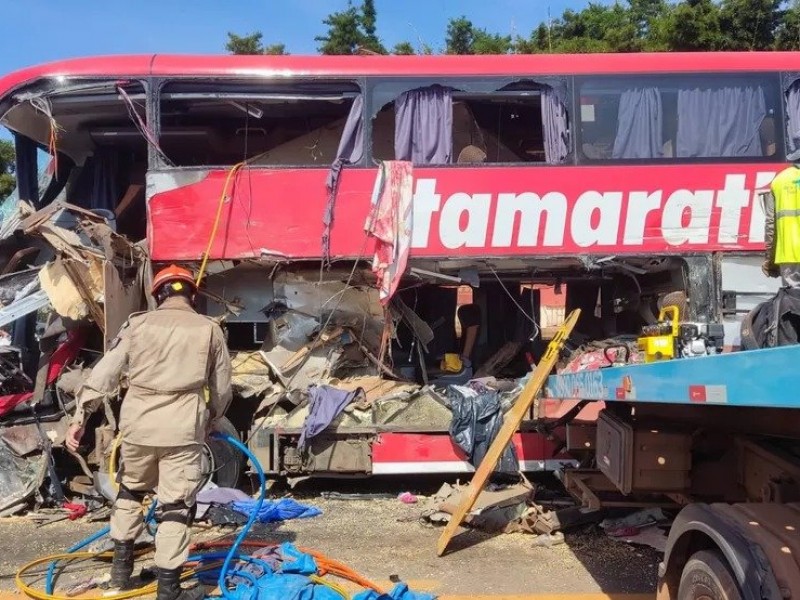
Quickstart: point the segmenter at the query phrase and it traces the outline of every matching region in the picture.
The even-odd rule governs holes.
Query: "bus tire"
[[[224,441],[216,439],[210,439],[206,441],[204,451],[210,455],[212,472],[211,480],[219,487],[235,488],[238,484],[242,469],[243,458],[239,450]],[[238,433],[232,423],[223,416],[217,423],[215,430],[239,439]]]
[[[696,600],[707,598],[713,600],[739,600],[743,597],[735,578],[724,557],[718,550],[701,550],[692,555],[686,564],[682,572],[677,596],[678,600]]]

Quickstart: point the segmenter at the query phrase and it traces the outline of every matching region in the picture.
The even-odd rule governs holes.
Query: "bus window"
[[[566,107],[547,86],[520,83],[492,93],[468,93],[456,91],[414,98],[411,94],[424,92],[437,86],[412,90],[379,110],[372,124],[372,151],[375,158],[381,160],[400,158],[420,164],[544,163],[559,164],[564,162],[569,152],[569,129]]]
[[[793,153],[800,149],[800,79],[796,79],[788,88],[785,93],[786,125],[788,148],[791,153]]]
[[[582,83],[579,94],[581,143],[580,154],[586,162],[609,160],[665,160],[731,158],[768,158],[776,155],[778,144],[775,117],[778,112],[775,82],[765,77],[751,76],[670,76],[661,77],[591,78]]]
[[[274,166],[328,166],[334,162],[348,119],[361,119],[361,102],[357,103],[354,116],[350,114],[360,89],[349,82],[310,83],[296,82],[284,85],[227,84],[209,83],[175,83],[166,85],[161,94],[160,146],[165,156],[175,166],[228,166],[248,159],[253,165]],[[351,149],[350,162],[358,162],[363,152],[360,147]]]

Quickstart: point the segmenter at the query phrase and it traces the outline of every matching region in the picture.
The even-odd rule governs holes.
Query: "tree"
[[[782,4],[784,0],[723,0],[720,9],[720,29],[722,33],[722,48],[729,50],[766,50],[774,48],[776,31],[783,18]]]
[[[319,36],[314,39],[321,43],[318,49],[320,53],[330,55],[351,55],[355,53],[362,41],[362,33],[360,29],[361,21],[359,12],[352,4],[348,4],[348,8],[343,11],[332,13],[322,21],[328,28],[327,36]]]
[[[448,24],[445,50],[446,54],[462,55],[483,54],[508,54],[514,46],[511,36],[507,36],[491,33],[484,29],[476,28],[471,21],[464,16],[450,20]]]
[[[287,55],[285,44],[277,43],[264,46],[263,50],[263,54],[268,55]]]
[[[226,49],[229,53],[239,55],[259,55],[263,54],[270,55],[287,55],[285,44],[277,43],[264,46],[262,42],[263,36],[262,32],[257,31],[244,36],[240,36],[233,33],[228,33],[228,41],[226,44]]]
[[[448,54],[463,55],[474,54],[475,29],[471,21],[464,16],[450,19],[447,28],[447,33],[445,42],[446,46],[445,52]]]
[[[315,37],[316,41],[320,42],[318,49],[320,53],[331,55],[349,55],[356,54],[360,49],[379,54],[386,54],[387,52],[377,35],[377,14],[373,0],[365,0],[360,9],[349,2],[346,10],[333,13],[323,20],[323,24],[328,26],[327,35]]]
[[[667,4],[665,0],[628,0],[630,20],[636,30],[637,37],[643,40],[647,40],[650,35],[655,23],[664,16],[668,8]]]
[[[532,32],[528,38],[517,37],[514,43],[513,51],[518,54],[524,54],[545,53],[551,51],[552,47],[550,32],[548,25],[544,23],[540,23],[538,27]]]
[[[404,41],[405,42],[400,42],[395,45],[392,51],[392,54],[399,55],[415,55],[415,50],[410,42]]]
[[[720,22],[720,10],[718,5],[711,0],[681,0],[670,12],[663,25],[663,32],[664,42],[671,51],[688,51],[717,50],[721,48],[723,44]]]
[[[778,50],[800,50],[800,1],[796,0],[785,12],[777,28],[775,36],[775,48]]]
[[[386,50],[378,37],[376,32],[377,14],[376,9],[374,4],[374,0],[364,0],[361,10],[362,39],[360,45],[368,50],[382,54],[386,54]]]
[[[507,54],[512,51],[513,45],[511,36],[502,36],[498,34],[491,34],[483,29],[478,29],[473,31],[473,38],[472,53],[477,54]]]
[[[226,49],[229,53],[239,55],[253,55],[262,54],[264,49],[262,43],[263,35],[259,30],[253,33],[243,36],[228,32],[228,41],[226,44]]]
[[[13,142],[8,140],[0,140],[0,200],[7,198],[15,188],[16,184],[15,175],[15,152]]]

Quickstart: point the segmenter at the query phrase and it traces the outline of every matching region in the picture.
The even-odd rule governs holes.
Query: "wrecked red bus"
[[[0,117],[16,138],[18,190],[3,209],[9,215],[21,199],[37,210],[59,200],[106,216],[118,235],[144,243],[153,265],[178,261],[206,274],[199,309],[223,322],[233,358],[235,400],[228,416],[270,472],[293,476],[462,472],[471,470],[488,430],[463,423],[478,420],[466,399],[479,396],[499,412],[512,401],[564,309],[581,308],[583,315],[560,368],[577,370],[637,359],[636,338],[644,325],[656,323],[666,299],[681,306],[681,320],[699,325],[687,352],[711,353],[738,346],[740,317],[778,287],[761,275],[765,218],[758,198],[800,140],[800,80],[794,69],[797,53],[671,54],[466,56],[121,56],[70,60],[23,70],[0,79]],[[572,404],[542,400],[515,439],[514,450],[522,470],[550,470],[579,459],[589,439],[575,426],[565,432],[557,420]],[[387,188],[400,205],[390,226],[394,254],[408,263],[391,277],[392,301],[382,300],[372,269],[375,239],[366,226],[375,201]],[[331,392],[351,395],[331,424],[299,445],[315,403]],[[37,180],[37,157],[44,151],[54,159],[46,176]],[[465,351],[470,355],[454,369],[441,359]]]

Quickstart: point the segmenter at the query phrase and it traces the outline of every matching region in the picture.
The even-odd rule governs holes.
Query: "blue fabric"
[[[372,590],[367,590],[359,593],[353,596],[352,600],[435,600],[436,596],[428,593],[416,592],[410,590],[406,584],[401,582],[397,584],[388,594],[379,594]]]
[[[342,390],[325,385],[320,386],[314,385],[309,388],[309,413],[305,419],[298,443],[298,449],[304,449],[308,440],[325,430],[344,409],[358,397],[364,395],[364,391],[361,387],[353,391]]]
[[[312,582],[306,576],[289,574],[264,576],[258,580],[258,600],[341,600],[341,596],[329,588]]]
[[[305,575],[306,576],[318,573],[318,568],[316,562],[312,556],[301,552],[293,545],[287,542],[280,546],[281,553],[283,557],[283,562],[280,573]]]
[[[258,512],[257,520],[262,523],[270,523],[302,518],[311,518],[322,514],[321,510],[315,507],[301,504],[290,498],[284,498],[277,501],[265,501]],[[252,500],[246,501],[238,501],[231,504],[232,508],[239,512],[249,516],[256,508],[257,502]]]

